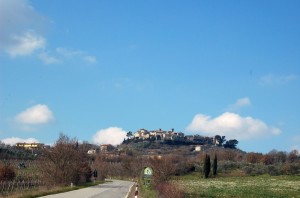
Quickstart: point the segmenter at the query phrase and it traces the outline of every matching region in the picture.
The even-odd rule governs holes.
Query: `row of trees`
[[[35,155],[33,154],[31,150],[19,149],[16,148],[16,147],[9,145],[7,145],[3,143],[0,140],[0,159],[4,159],[7,160],[16,159],[21,160],[19,159],[26,160],[31,160],[35,159]]]
[[[203,166],[204,177],[207,178],[209,177],[211,170],[211,164],[210,155],[206,154],[205,157],[204,161]],[[217,156],[216,153],[213,161],[212,170],[213,176],[216,176],[217,174],[217,170],[218,164],[217,160]]]
[[[217,146],[227,148],[236,149],[238,142],[236,139],[231,139],[227,141],[226,142],[225,136],[216,135],[215,138],[216,144]]]

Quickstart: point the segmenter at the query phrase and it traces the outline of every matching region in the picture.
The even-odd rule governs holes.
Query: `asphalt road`
[[[45,198],[125,198],[130,188],[130,187],[134,185],[134,182],[117,180],[110,180],[113,182],[109,182],[95,186],[77,190],[52,195],[44,196],[42,197]]]

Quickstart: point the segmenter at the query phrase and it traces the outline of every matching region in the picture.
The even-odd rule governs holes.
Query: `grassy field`
[[[199,173],[193,173],[193,174],[177,177],[171,182],[177,185],[186,192],[186,197],[236,197],[241,198],[245,197],[249,198],[251,197],[256,198],[260,197],[265,198],[270,197],[275,198],[280,197],[284,198],[291,197],[300,197],[300,176],[271,176],[267,175],[255,176],[244,176],[234,177],[232,176],[228,177],[222,176],[215,178],[204,179],[199,176]]]

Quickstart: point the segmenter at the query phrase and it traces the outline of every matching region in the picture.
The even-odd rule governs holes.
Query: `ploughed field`
[[[171,182],[177,186],[185,192],[185,197],[236,197],[240,198],[244,197],[247,198],[251,197],[256,198],[260,197],[265,198],[270,197],[274,198],[279,197],[285,198],[292,197],[300,197],[300,175],[296,175],[292,176],[289,175],[279,176],[262,175],[258,176],[219,176],[215,178],[210,178],[206,179],[199,176],[199,174],[194,173],[188,175],[175,177]]]

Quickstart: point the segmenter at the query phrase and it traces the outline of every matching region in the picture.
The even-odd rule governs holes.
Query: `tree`
[[[217,174],[217,165],[218,167],[217,162],[217,157],[216,153],[214,158],[213,165],[213,175],[216,176]]]
[[[209,174],[211,169],[210,156],[206,154],[205,157],[205,159],[203,167],[204,174],[205,178],[208,178]]]
[[[153,157],[149,159],[150,165],[152,167],[153,171],[153,177],[154,181],[152,182],[159,184],[157,183],[163,182],[168,180],[175,174],[176,168],[174,164],[175,164],[177,157],[175,156],[169,155],[165,155],[167,156],[159,157]]]
[[[262,159],[263,155],[264,154],[251,152],[249,153],[247,153],[246,156],[246,160],[248,163],[252,163],[252,164],[256,163],[260,163]]]
[[[98,155],[97,154],[95,161],[92,166],[93,166],[93,169],[97,171],[98,176],[97,178],[101,180],[103,180],[107,177],[108,173],[108,166],[105,160],[106,160],[105,155],[100,155],[102,154]]]
[[[222,146],[225,141],[226,141],[225,136],[216,135],[215,138],[215,142],[216,140],[215,144],[218,146]]]
[[[299,152],[296,150],[292,150],[288,155],[287,159],[289,163],[296,163],[300,158]]]
[[[126,136],[127,136],[129,140],[133,135],[133,134],[130,130],[129,132],[127,132]]]
[[[63,134],[60,134],[59,138],[54,145],[54,147],[48,150],[45,150],[43,154],[40,159],[40,168],[43,173],[44,178],[49,184],[64,185],[68,185],[72,182],[75,184],[79,182],[84,179],[85,181],[89,179],[91,175],[91,170],[87,163],[85,156],[87,156],[86,152],[82,152],[78,145],[78,141],[76,139],[72,139],[67,136]]]
[[[239,142],[235,139],[232,139],[228,141],[223,145],[225,149],[226,148],[236,149],[236,147],[238,143]]]
[[[267,165],[272,164],[282,164],[286,162],[287,158],[287,153],[282,151],[278,151],[274,149],[269,152],[269,153],[264,155],[263,162],[264,163]]]

